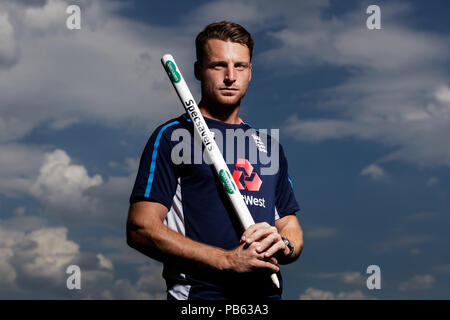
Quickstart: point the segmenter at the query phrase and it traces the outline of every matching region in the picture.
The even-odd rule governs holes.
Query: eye
[[[213,63],[209,66],[213,69],[216,70],[221,70],[227,66],[223,63]]]

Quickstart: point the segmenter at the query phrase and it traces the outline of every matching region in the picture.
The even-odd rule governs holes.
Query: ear
[[[249,83],[251,81],[252,75],[252,65],[250,62],[249,67]]]
[[[196,79],[200,81],[201,81],[201,65],[197,60],[194,64],[194,74]]]

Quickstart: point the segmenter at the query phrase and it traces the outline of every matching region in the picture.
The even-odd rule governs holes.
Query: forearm
[[[127,242],[129,246],[154,259],[164,262],[170,261],[172,263],[182,265],[186,272],[193,270],[206,269],[206,271],[249,272],[259,269],[271,270],[273,273],[279,270],[275,260],[269,257],[265,257],[256,251],[256,243],[249,246],[242,243],[232,250],[226,250],[197,242],[167,227],[163,222],[168,210],[165,206],[156,202],[142,202],[133,203],[130,207],[127,224]]]
[[[302,230],[299,225],[297,226],[293,225],[288,225],[279,230],[279,234],[283,237],[287,238],[291,243],[293,245],[294,249],[293,253],[288,257],[282,257],[279,261],[280,264],[288,264],[293,262],[298,259],[302,252],[304,243],[303,238],[303,234]]]
[[[222,270],[226,268],[226,252],[225,250],[197,242],[172,230],[160,222],[151,222],[152,227],[139,228],[129,231],[128,244],[142,253],[160,261],[174,260],[178,260],[183,263],[187,267],[193,267],[195,268],[202,267],[215,270]]]

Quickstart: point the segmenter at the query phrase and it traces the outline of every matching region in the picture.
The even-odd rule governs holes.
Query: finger
[[[267,257],[265,254],[265,252],[261,253],[255,252],[255,256],[259,259],[263,261],[265,261],[273,264],[277,266],[278,266],[278,260],[273,256]]]
[[[257,229],[259,230],[255,231],[251,238],[254,240],[252,241],[261,241],[266,238],[267,238],[271,235],[279,236],[278,235],[278,230],[275,228],[277,227],[269,227],[262,229]]]
[[[272,234],[270,230],[266,229],[263,230],[258,230],[251,238],[247,239],[255,243],[259,243],[259,245],[266,245],[268,244],[265,244],[274,240],[269,240],[274,237],[271,237]],[[263,251],[262,249],[258,249],[259,252]],[[263,243],[265,240],[266,243]]]
[[[267,257],[271,257],[277,252],[281,250],[284,251],[286,245],[283,241],[279,241],[277,242],[264,252],[264,256]]]
[[[258,227],[257,224],[253,224],[245,230],[241,238],[241,241],[247,241],[249,238],[254,232],[257,228]]]
[[[241,238],[241,241],[245,241],[248,243],[250,243],[254,241],[254,237],[253,236],[255,232],[261,229],[265,229],[271,226],[268,223],[264,222],[260,223],[259,223],[251,225],[243,234]]]
[[[260,241],[258,246],[257,249],[258,252],[263,252],[268,250],[271,246],[280,241],[281,241],[281,237],[277,232],[276,234],[272,233],[265,238],[261,241]]]
[[[278,260],[274,257],[265,257],[265,254],[263,254],[263,260],[273,264],[277,266],[278,266]]]
[[[268,269],[274,272],[278,272],[279,271],[279,267],[276,265],[270,262],[259,260],[255,263],[255,267],[264,269]]]
[[[242,241],[244,241],[253,235],[256,231],[260,229],[264,229],[271,226],[269,224],[265,222],[260,222],[262,223],[257,223],[252,225],[245,230],[244,234],[243,232],[242,238],[246,238]]]
[[[263,258],[264,256],[264,255],[261,250],[262,246],[263,245],[259,242],[255,242],[257,241],[253,242],[249,245],[247,244],[245,244],[249,246],[249,248],[253,249],[256,255],[259,257]]]
[[[271,263],[272,263],[278,266],[278,260],[274,257],[270,257],[268,261]]]

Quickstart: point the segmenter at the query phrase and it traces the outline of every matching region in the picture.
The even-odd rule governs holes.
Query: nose
[[[232,83],[236,81],[235,76],[235,71],[233,66],[231,65],[230,64],[227,68],[225,76],[225,82]]]

